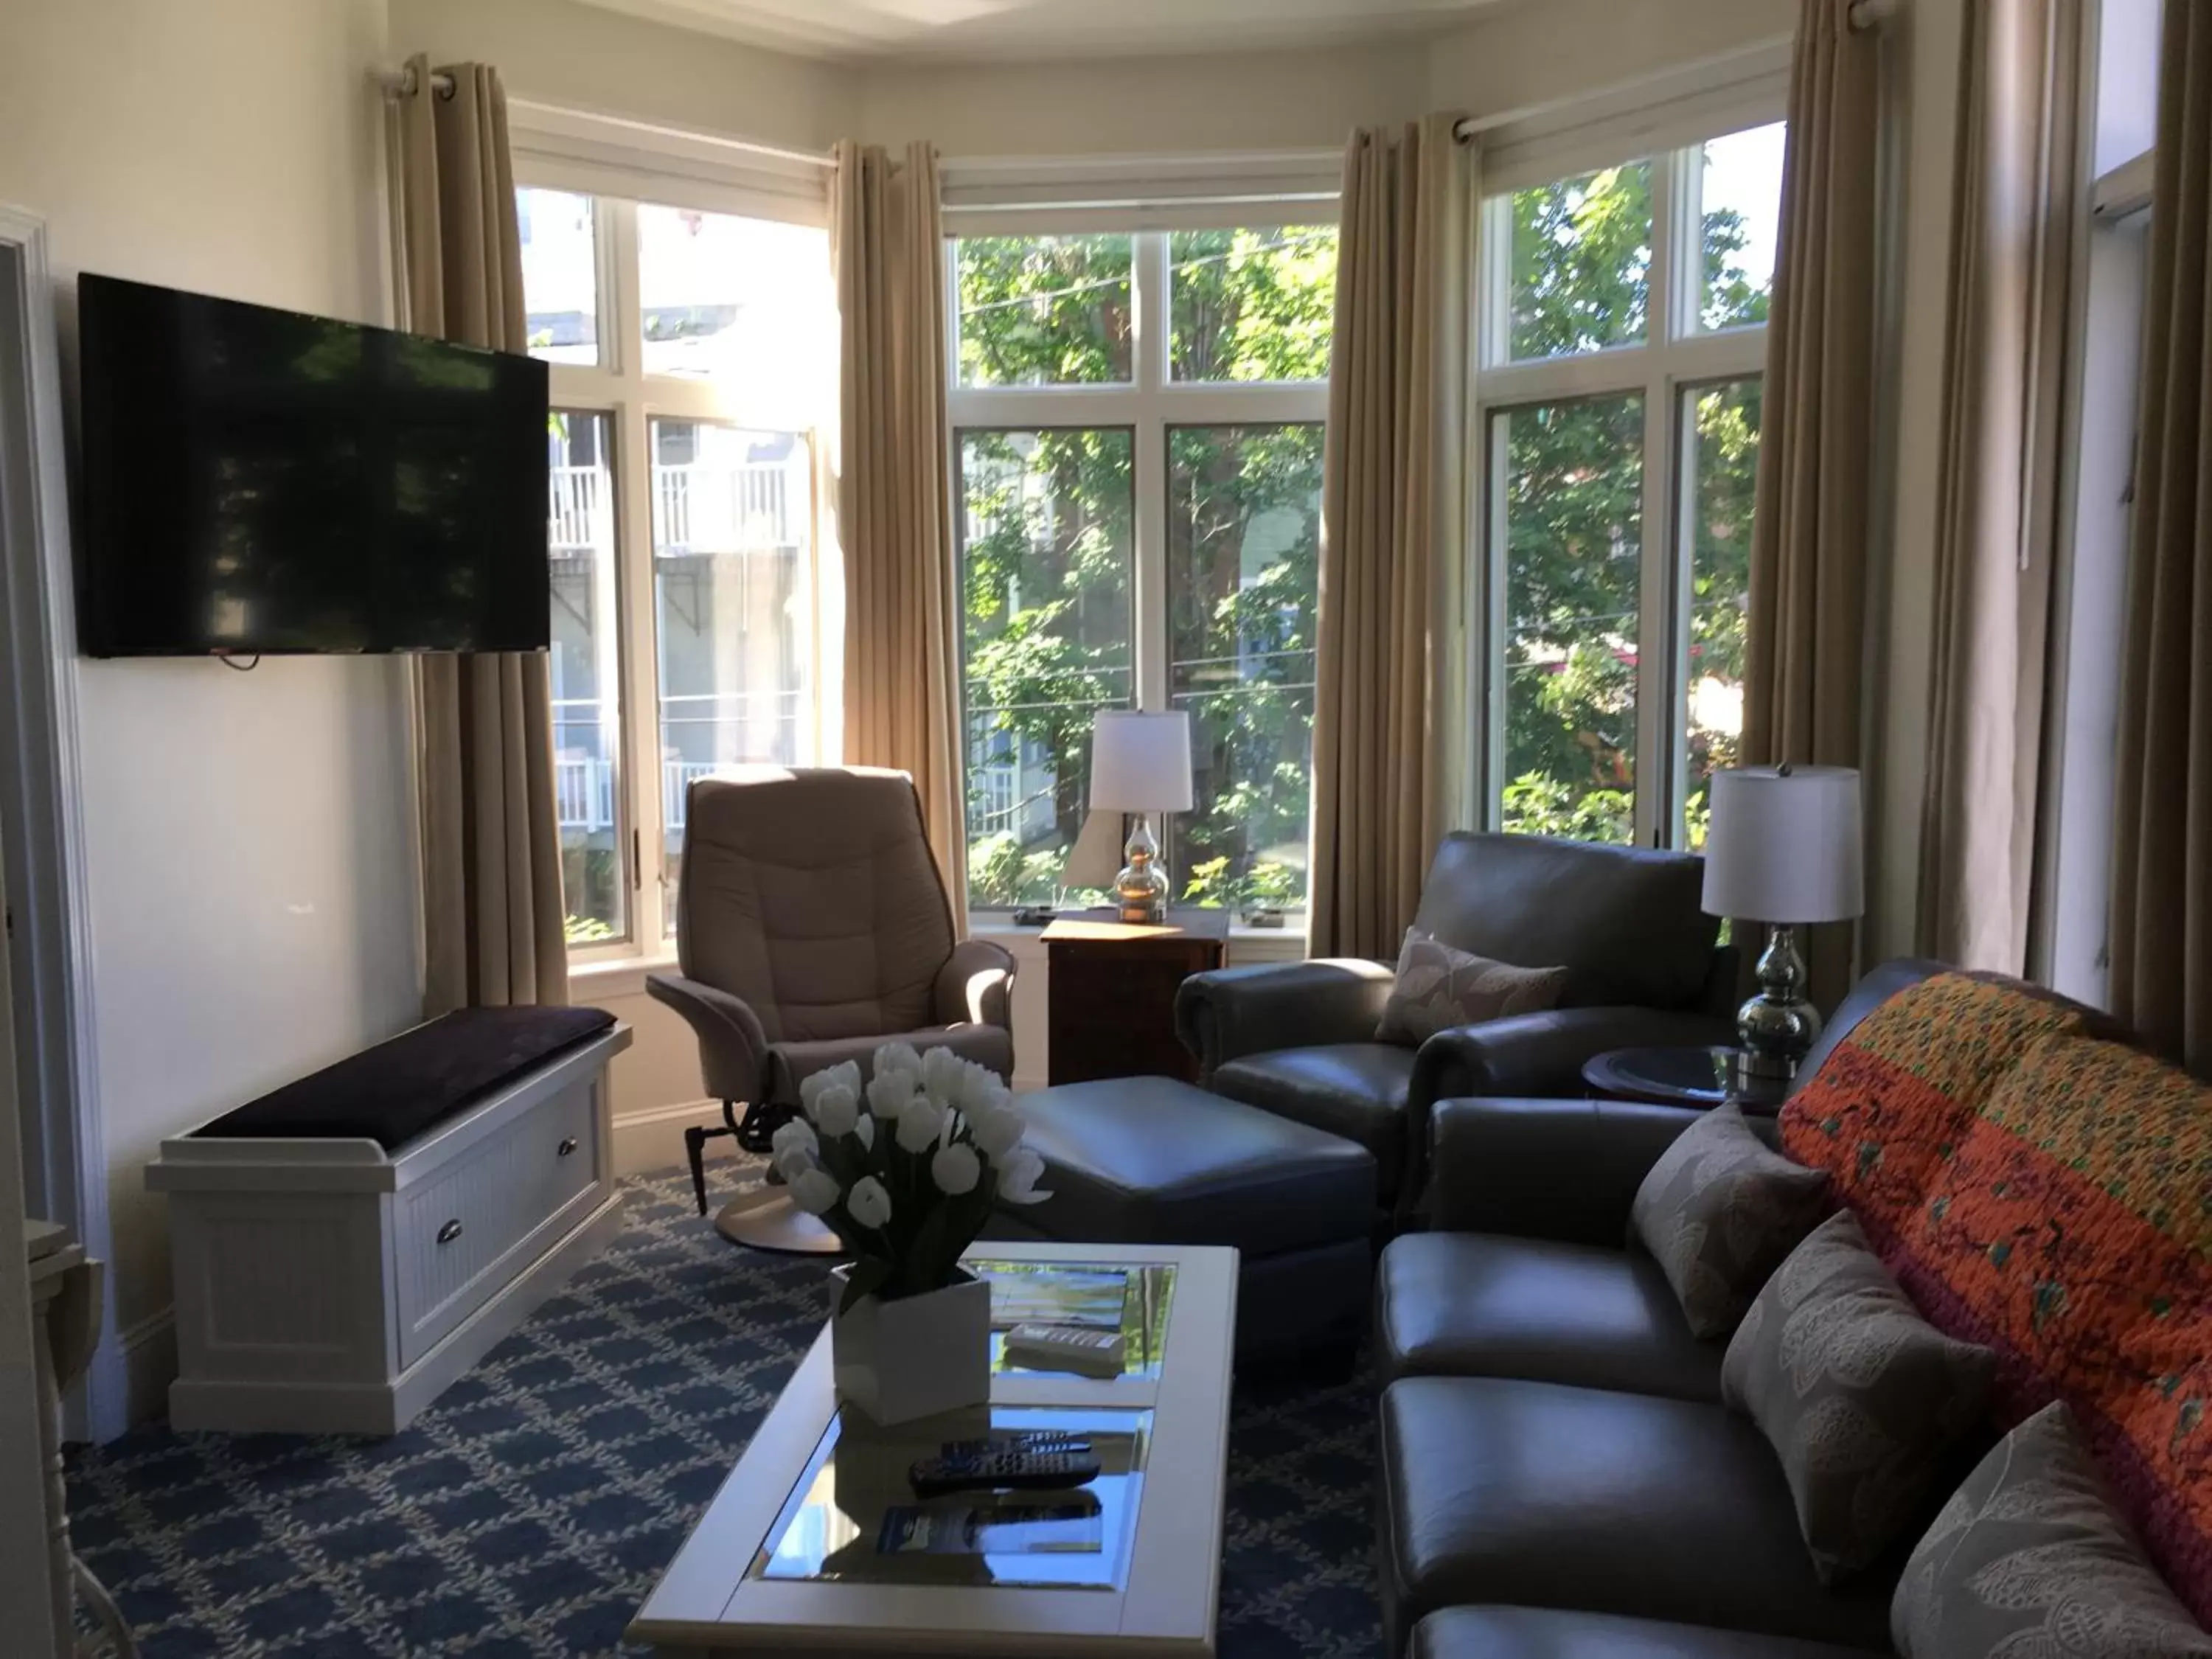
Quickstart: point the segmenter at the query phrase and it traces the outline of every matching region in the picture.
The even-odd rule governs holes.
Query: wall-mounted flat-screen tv
[[[94,656],[540,650],[549,645],[547,366],[532,358],[90,274],[79,287],[82,434],[77,584],[80,647]]]

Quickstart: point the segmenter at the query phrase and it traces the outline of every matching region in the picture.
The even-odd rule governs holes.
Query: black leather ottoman
[[[1372,1291],[1371,1224],[1377,1200],[1374,1158],[1358,1144],[1167,1077],[1139,1077],[1071,1084],[1017,1097],[1029,1124],[1027,1140],[1048,1166],[1038,1186],[1054,1195],[1042,1204],[1003,1210],[991,1231],[998,1237],[1036,1237],[1068,1242],[1230,1246],[1241,1251],[1237,1345],[1239,1360],[1277,1358],[1323,1348],[1346,1353],[1364,1329]]]

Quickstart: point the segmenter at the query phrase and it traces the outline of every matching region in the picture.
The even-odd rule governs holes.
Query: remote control
[[[1030,1322],[1015,1326],[1005,1337],[1005,1357],[1008,1363],[1030,1369],[1062,1370],[1098,1378],[1115,1378],[1122,1373],[1126,1349],[1121,1333],[1080,1326]]]
[[[1016,1452],[988,1455],[979,1458],[930,1458],[919,1461],[909,1468],[909,1480],[917,1498],[927,1499],[966,1490],[1051,1490],[1079,1487],[1098,1476],[1103,1466],[1095,1455],[1054,1452]]]
[[[1064,1430],[1020,1430],[996,1431],[981,1437],[943,1443],[939,1455],[946,1461],[969,1461],[989,1455],[1018,1452],[1046,1452],[1088,1453],[1091,1443],[1078,1431]]]

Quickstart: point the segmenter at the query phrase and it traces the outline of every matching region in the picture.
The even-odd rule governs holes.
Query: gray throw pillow
[[[1529,969],[1501,963],[1454,948],[1415,928],[1407,930],[1393,987],[1375,1033],[1377,1041],[1418,1044],[1440,1030],[1554,1007],[1565,989],[1570,971],[1565,967]]]
[[[2212,1659],[2212,1643],[2148,1562],[2128,1524],[2119,1516],[2064,1404],[2054,1403],[2015,1428],[1968,1477],[1914,1550],[1892,1601],[1892,1633],[1903,1659],[1972,1659],[2072,1656],[2078,1659]]]
[[[1656,1260],[1674,1291],[1693,1334],[1701,1338],[1721,1338],[1732,1333],[1771,1274],[1828,1212],[1829,1176],[1793,1163],[1762,1142],[1734,1103],[1711,1111],[1677,1137],[1645,1176],[1632,1207],[1631,1231]]]
[[[1816,1573],[1824,1583],[1834,1583],[1873,1564],[1921,1518],[1947,1452],[1982,1416],[1994,1377],[1996,1357],[1989,1349],[1948,1337],[1922,1318],[1871,1249],[1856,1217],[1844,1210],[1821,1224],[1782,1264],[1753,1303],[1724,1356],[1721,1383],[1727,1404],[1748,1413],[1778,1454]]]

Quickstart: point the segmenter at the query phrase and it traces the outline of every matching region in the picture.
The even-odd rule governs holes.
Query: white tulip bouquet
[[[922,1055],[902,1041],[878,1048],[865,1088],[858,1064],[849,1060],[801,1081],[802,1115],[783,1126],[773,1137],[773,1161],[799,1207],[829,1220],[856,1256],[840,1308],[848,1312],[867,1295],[888,1302],[940,1289],[959,1281],[958,1258],[976,1237],[997,1201],[1030,1205],[1051,1196],[1035,1186],[1045,1170],[1042,1156],[1022,1144],[1024,1123],[1006,1085],[993,1073],[940,1048]]]

